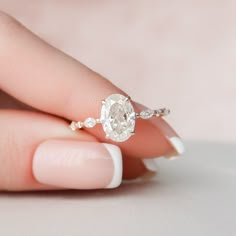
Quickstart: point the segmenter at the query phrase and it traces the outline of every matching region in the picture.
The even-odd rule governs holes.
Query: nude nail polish
[[[119,147],[111,144],[92,142],[85,142],[74,140],[49,140],[39,145],[33,157],[33,167],[32,165],[33,174],[36,180],[41,183],[58,187],[72,189],[92,189],[111,188],[115,188],[120,185],[122,178],[122,156]]]

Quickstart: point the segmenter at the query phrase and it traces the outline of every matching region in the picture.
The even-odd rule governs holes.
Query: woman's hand
[[[90,116],[99,117],[101,100],[114,93],[125,93],[98,74],[92,71],[82,64],[43,41],[11,17],[1,12],[0,17],[0,85],[0,137],[0,190],[12,190],[16,191],[27,190],[60,189],[68,188],[81,189],[112,188],[120,185],[123,169],[123,178],[130,179],[145,175],[150,172],[150,166],[141,160],[157,157],[171,157],[182,153],[184,147],[178,136],[168,124],[161,118],[155,118],[145,121],[139,119],[137,123],[136,134],[126,142],[118,143],[105,139],[103,130],[99,126],[89,130],[80,130],[73,133],[68,127],[70,120],[82,120]],[[143,106],[134,102],[135,110],[141,110]],[[122,165],[120,149],[124,160]]]

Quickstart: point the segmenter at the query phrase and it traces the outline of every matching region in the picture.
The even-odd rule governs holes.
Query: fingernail
[[[119,147],[111,144],[92,142],[85,142],[66,140],[49,140],[39,145],[33,157],[33,167],[32,165],[33,174],[36,180],[41,183],[58,187],[72,189],[92,189],[111,188],[115,188],[119,186],[122,180],[122,156]]]
[[[184,153],[185,151],[185,147],[182,141],[179,137],[173,137],[169,138],[169,140],[172,145],[175,149],[178,154],[180,155]]]
[[[184,144],[181,139],[173,129],[172,127],[167,124],[167,122],[162,119],[156,119],[159,121],[155,121],[155,124],[158,125],[160,129],[163,133],[173,148],[173,150],[166,154],[165,157],[168,159],[176,159],[185,152],[185,148]]]
[[[169,159],[173,157],[175,157],[181,155],[185,152],[185,148],[184,144],[179,136],[176,132],[165,120],[161,118],[155,118],[157,119],[152,118],[154,119],[149,119],[149,122],[158,128],[160,132],[164,135],[171,146],[172,148],[169,153],[165,154],[164,157]],[[141,104],[137,103],[135,103],[136,107],[141,110],[143,110],[148,109],[148,108]]]
[[[144,159],[142,160],[147,170],[154,172],[158,171],[157,170],[157,165],[154,159]]]
[[[178,156],[171,156],[169,157],[164,157],[167,158],[167,159],[172,161],[173,159],[173,161],[176,160],[180,159],[182,157]]]
[[[156,176],[157,169],[157,165],[154,159],[142,159],[143,164],[145,169],[145,171],[140,177],[139,175],[139,179],[146,180],[152,179],[152,178]]]
[[[146,172],[141,176],[139,177],[144,180],[148,180],[154,178],[156,176],[157,168],[158,170],[157,165],[154,159],[144,159],[142,160],[144,165],[146,169]]]

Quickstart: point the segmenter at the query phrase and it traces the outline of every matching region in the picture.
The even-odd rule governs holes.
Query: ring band
[[[100,118],[95,118],[89,117],[84,121],[72,121],[69,127],[74,131],[78,129],[89,128],[93,128],[97,124],[101,123],[107,138],[117,142],[122,142],[128,140],[131,136],[135,134],[135,124],[137,118],[145,119],[149,119],[154,116],[158,117],[167,116],[170,112],[170,110],[165,108],[157,109],[153,110],[149,109],[144,110],[139,113],[136,113],[131,102],[131,98],[120,94],[112,94],[102,101],[101,115]]]

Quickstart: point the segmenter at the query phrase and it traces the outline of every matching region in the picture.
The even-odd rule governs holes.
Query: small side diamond
[[[145,110],[140,113],[140,117],[143,119],[147,119],[151,118],[154,114],[154,111],[149,109],[147,110]]]
[[[165,108],[163,110],[163,115],[166,116],[170,114],[170,110]]]
[[[165,108],[160,108],[162,109],[154,110],[154,115],[159,116],[166,116],[170,114],[170,110]]]
[[[74,131],[78,128],[76,124],[76,122],[72,121],[70,125],[70,128]]]
[[[80,130],[83,126],[83,123],[79,121],[78,123],[77,121],[77,126]]]
[[[91,128],[95,126],[97,122],[96,123],[96,119],[90,117],[88,118],[84,121],[84,126],[88,128]]]

